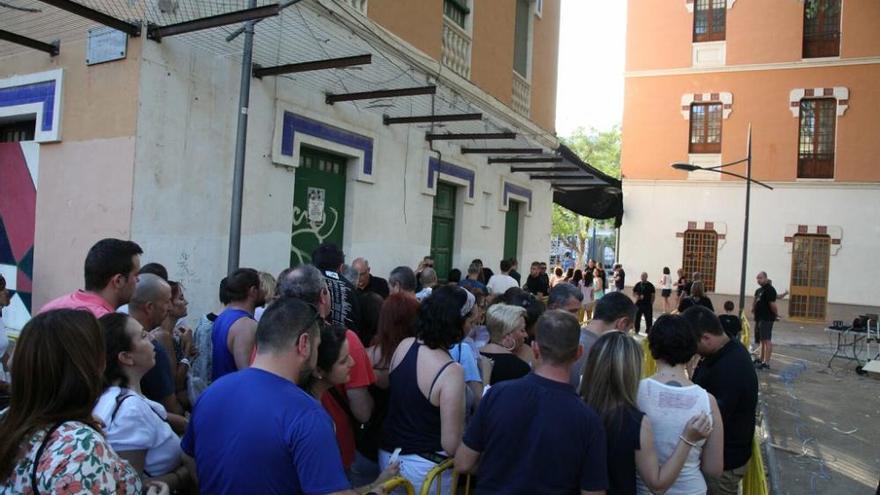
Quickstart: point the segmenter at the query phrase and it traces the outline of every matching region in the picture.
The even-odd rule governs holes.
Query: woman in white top
[[[682,439],[682,432],[685,426],[694,416],[704,413],[711,416],[711,432],[706,440],[691,442],[693,446],[676,481],[665,493],[669,495],[702,495],[708,491],[703,475],[714,477],[721,476],[723,469],[723,426],[719,410],[714,397],[688,379],[685,367],[696,352],[697,340],[684,318],[676,315],[662,315],[654,324],[648,338],[650,351],[657,364],[657,371],[653,376],[641,381],[637,396],[638,407],[650,420],[658,460],[662,465],[670,458]],[[650,494],[650,490],[639,477],[637,484],[639,494]]]
[[[105,389],[92,413],[104,424],[105,435],[111,446],[145,478],[157,479],[166,482],[173,491],[185,491],[194,485],[194,467],[189,458],[183,454],[178,437],[167,422],[167,412],[162,405],[144,397],[140,388],[141,379],[155,364],[154,347],[147,332],[137,320],[121,313],[111,313],[99,318],[104,334],[106,354],[106,367],[104,373]]]
[[[664,309],[663,310],[664,314],[669,312],[670,305],[669,300],[672,290],[672,283],[673,283],[669,267],[664,267],[663,270],[662,275],[660,279],[661,295],[663,302]]]

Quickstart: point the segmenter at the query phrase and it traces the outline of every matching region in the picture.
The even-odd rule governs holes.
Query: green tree
[[[560,138],[562,142],[576,153],[581,159],[603,172],[615,178],[621,178],[620,164],[621,142],[621,132],[620,127],[615,125],[610,130],[602,131],[592,128],[588,130],[582,127],[576,129],[570,137]]]
[[[578,128],[568,138],[561,138],[562,142],[571,149],[583,160],[606,174],[616,178],[620,178],[620,158],[621,132],[619,126],[614,126],[610,129],[603,131],[592,128],[588,130],[582,127]],[[604,224],[610,220],[593,220],[576,214],[554,203],[552,213],[552,224],[551,231],[554,236],[558,236],[563,244],[577,254],[576,266],[583,267],[585,258],[588,234],[589,229],[594,221],[599,225]]]

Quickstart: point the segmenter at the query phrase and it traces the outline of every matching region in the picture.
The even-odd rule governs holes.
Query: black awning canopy
[[[615,219],[615,226],[619,227],[622,221],[623,205],[621,181],[604,173],[580,159],[571,149],[561,143],[557,151],[565,160],[564,163],[574,165],[593,178],[598,184],[581,188],[555,187],[553,194],[553,202],[578,214],[596,219]]]

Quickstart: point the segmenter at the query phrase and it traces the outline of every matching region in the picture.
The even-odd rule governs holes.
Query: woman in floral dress
[[[88,311],[63,309],[43,313],[33,318],[25,327],[18,342],[12,366],[12,403],[0,416],[0,494],[139,494],[143,492],[142,482],[138,474],[112,450],[101,432],[101,427],[92,416],[92,410],[102,390],[101,379],[105,361],[103,336],[97,320]],[[167,485],[155,484],[148,487],[146,493],[155,494],[167,493]]]

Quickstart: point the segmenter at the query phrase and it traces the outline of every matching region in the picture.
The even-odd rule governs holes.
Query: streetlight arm
[[[736,177],[745,180],[749,182],[755,183],[768,189],[773,190],[774,188],[764,183],[754,179],[751,179],[745,176],[731,172],[723,170],[719,170],[716,168],[711,169],[705,169],[707,170],[711,170],[720,174],[728,175]]]
[[[735,165],[749,161],[748,157],[739,160],[712,167],[700,167],[705,169],[706,170],[715,170]]]

